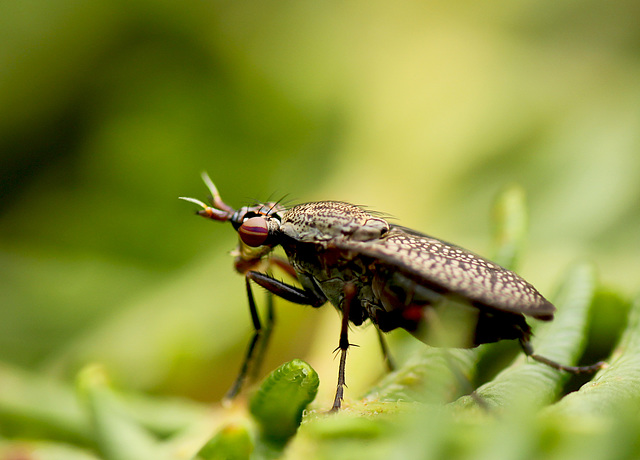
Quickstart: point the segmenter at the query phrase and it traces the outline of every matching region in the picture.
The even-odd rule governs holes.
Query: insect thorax
[[[347,203],[334,201],[322,201],[297,205],[284,213],[280,229],[284,234],[298,241],[309,242],[327,241],[334,238],[343,237],[360,241],[366,241],[379,238],[390,230],[389,224],[383,219],[376,217],[356,206]]]
[[[337,249],[333,243],[338,240],[370,241],[379,239],[389,231],[389,225],[386,221],[367,212],[356,206],[344,202],[325,201],[299,205],[292,208],[283,215],[280,231],[289,238],[283,246],[292,265],[298,274],[301,282],[308,288],[319,289],[336,308],[340,309],[345,283],[353,283],[357,289],[359,303],[366,311],[360,308],[351,309],[350,319],[358,325],[371,314],[375,301],[371,288],[373,274],[369,268],[370,259]]]

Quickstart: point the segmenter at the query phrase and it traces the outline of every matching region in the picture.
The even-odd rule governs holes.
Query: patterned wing
[[[394,227],[381,238],[368,241],[356,241],[347,239],[333,240],[338,249],[355,252],[380,261],[399,270],[417,283],[437,287],[446,292],[458,294],[468,299],[506,312],[521,313],[543,320],[552,320],[555,309],[534,287],[515,273],[464,249],[437,239],[399,227]]]

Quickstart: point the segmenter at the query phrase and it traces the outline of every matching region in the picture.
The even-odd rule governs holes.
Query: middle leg
[[[335,351],[340,351],[340,360],[336,393],[331,411],[334,412],[340,409],[343,398],[346,381],[345,377],[346,359],[348,349],[351,345],[348,340],[348,331],[349,315],[353,301],[356,297],[357,293],[356,286],[352,283],[346,283],[344,287],[344,295],[342,303],[342,318],[339,345]]]

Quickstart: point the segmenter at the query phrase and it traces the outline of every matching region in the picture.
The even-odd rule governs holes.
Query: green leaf
[[[90,418],[85,406],[80,405],[72,385],[45,375],[27,371],[0,362],[0,426],[4,435],[42,438],[63,441],[70,441],[83,445],[93,445],[94,435],[91,429]],[[119,395],[128,416],[147,429],[161,437],[165,437],[180,431],[196,420],[201,420],[209,413],[206,405],[183,399],[154,397],[134,392]]]
[[[17,460],[21,459],[26,460],[99,460],[101,459],[86,449],[81,448],[77,446],[39,440],[37,441],[14,441],[8,442],[0,441],[0,458],[4,460]]]
[[[461,390],[469,390],[469,384],[477,358],[477,350],[436,348],[425,345],[422,351],[415,354],[399,369],[387,375],[364,396],[366,403],[373,400],[384,401],[408,401],[437,402],[450,401],[455,397],[459,395]]]
[[[248,460],[253,450],[253,442],[248,428],[246,424],[235,422],[237,423],[231,423],[222,428],[218,433],[205,444],[197,454],[197,458],[204,460]]]
[[[301,422],[304,409],[315,398],[319,383],[319,378],[314,369],[302,360],[296,359],[282,365],[271,373],[263,382],[250,401],[250,411],[258,424],[261,435],[268,442],[280,445],[285,443],[296,431]]]
[[[549,414],[566,414],[574,416],[597,416],[618,417],[629,412],[636,415],[640,412],[640,295],[633,304],[628,323],[619,344],[613,354],[607,368],[600,371],[592,381],[582,386],[579,391],[570,394],[548,409]]]
[[[571,364],[575,363],[583,347],[589,309],[595,292],[595,273],[593,267],[583,264],[574,266],[570,271],[554,300],[558,310],[554,321],[538,329],[532,343],[536,353],[564,364]],[[543,364],[535,362],[522,355],[509,367],[496,376],[493,380],[478,388],[475,393],[490,407],[504,407],[522,404],[542,405],[553,400],[559,392],[567,374],[553,369]],[[477,406],[477,400],[467,395],[456,402],[456,406]]]
[[[43,375],[25,371],[6,364],[0,364],[0,424],[3,434],[10,434],[14,436],[29,437],[36,436],[74,442],[85,445],[92,443],[92,434],[89,428],[89,419],[78,403],[73,391],[62,383]]]
[[[528,229],[528,215],[526,201],[526,195],[524,189],[518,185],[513,184],[503,189],[496,199],[492,209],[493,233],[493,260],[500,265],[513,270],[518,264],[525,246]]]
[[[105,460],[168,460],[173,459],[154,437],[133,419],[124,408],[122,402],[108,386],[106,375],[103,369],[94,365],[87,367],[81,371],[78,377],[78,390],[89,411],[98,447]]]

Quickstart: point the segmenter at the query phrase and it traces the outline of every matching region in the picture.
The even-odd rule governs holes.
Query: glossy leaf
[[[284,364],[275,370],[265,379],[251,399],[250,404],[250,411],[257,422],[261,433],[265,440],[274,442],[276,444],[282,444],[294,434],[301,422],[304,409],[315,398],[319,383],[318,375],[308,364],[301,360],[297,359]]]

